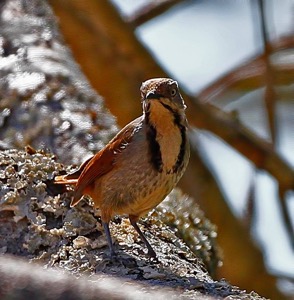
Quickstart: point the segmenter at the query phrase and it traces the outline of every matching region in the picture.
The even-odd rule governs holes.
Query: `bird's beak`
[[[153,99],[158,99],[162,97],[162,95],[158,94],[153,91],[149,91],[151,92],[148,92],[145,98],[145,100],[150,99],[148,100]]]

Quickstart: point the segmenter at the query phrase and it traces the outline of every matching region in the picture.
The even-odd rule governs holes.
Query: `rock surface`
[[[216,259],[211,246],[214,242],[215,232],[202,229],[207,222],[201,213],[193,212],[198,216],[194,221],[195,239],[206,241],[206,247],[202,248],[199,242],[198,257],[190,250],[180,238],[176,236],[175,231],[163,223],[160,218],[163,214],[170,223],[175,222],[175,216],[172,203],[189,203],[187,198],[176,190],[162,203],[156,211],[151,212],[149,216],[139,222],[158,255],[158,259],[151,259],[146,256],[144,246],[130,224],[127,219],[118,217],[111,223],[111,231],[114,238],[118,257],[114,262],[110,260],[106,240],[101,228],[99,212],[94,210],[89,199],[84,199],[74,208],[68,207],[73,193],[71,189],[67,190],[63,186],[55,185],[52,179],[57,175],[65,172],[63,165],[57,162],[53,155],[35,151],[29,147],[26,151],[10,150],[0,151],[0,177],[1,181],[0,198],[0,250],[2,254],[11,254],[27,257],[32,262],[37,262],[47,267],[55,268],[79,277],[83,275],[95,281],[95,274],[104,273],[113,276],[123,278],[129,282],[142,282],[151,286],[158,286],[176,288],[181,291],[181,295],[196,297],[199,293],[216,297],[224,297],[237,295],[242,296],[246,295],[247,299],[259,299],[254,295],[248,295],[225,282],[214,281],[207,272],[200,256]],[[192,217],[187,212],[182,215],[186,217]]]
[[[79,163],[103,147],[104,145],[117,130],[113,116],[105,108],[101,97],[92,90],[86,79],[73,59],[70,51],[65,47],[56,25],[56,20],[50,8],[44,0],[8,0],[3,2],[0,8],[0,135],[0,148],[4,149],[17,148],[22,148],[29,144],[36,148],[51,149],[63,163]]]

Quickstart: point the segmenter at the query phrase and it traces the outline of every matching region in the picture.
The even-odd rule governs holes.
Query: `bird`
[[[132,225],[148,249],[147,256],[156,257],[156,253],[139,227],[137,221],[164,200],[181,178],[188,164],[190,153],[190,148],[187,134],[188,128],[188,122],[185,114],[186,106],[180,93],[177,81],[169,78],[154,78],[143,82],[140,89],[143,114],[128,124],[101,150],[82,164],[77,171],[69,174],[55,177],[55,183],[60,184],[71,184],[75,185],[73,198],[69,206],[73,207],[79,203],[83,195],[91,196],[95,207],[100,209],[102,222],[110,252],[111,259],[116,256],[109,228],[109,224],[112,218],[117,215],[127,215]]]

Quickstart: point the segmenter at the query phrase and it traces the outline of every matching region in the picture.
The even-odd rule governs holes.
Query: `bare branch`
[[[126,21],[132,25],[132,26],[137,27],[147,22],[164,13],[172,7],[180,3],[185,1],[183,0],[164,0],[160,1],[153,1],[149,3],[137,11],[130,17],[126,20]]]

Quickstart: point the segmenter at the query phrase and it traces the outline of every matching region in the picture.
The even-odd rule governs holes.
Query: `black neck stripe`
[[[157,134],[156,128],[151,124],[149,119],[150,117],[150,103],[145,112],[145,115],[147,127],[147,139],[149,144],[149,148],[151,160],[151,163],[155,169],[159,172],[162,172],[163,168],[162,156],[159,143],[158,143],[156,138]]]
[[[149,143],[149,149],[151,157],[151,162],[154,167],[158,172],[162,172],[163,168],[162,155],[158,141],[156,139],[157,132],[155,127],[150,123],[150,102],[145,112],[145,115],[147,127],[147,139]],[[171,112],[174,117],[174,124],[179,128],[181,135],[181,141],[180,150],[177,157],[177,160],[171,171],[174,173],[178,171],[183,165],[184,158],[185,154],[186,141],[187,137],[186,136],[186,127],[182,123],[180,114],[174,110],[169,106],[161,102],[160,102],[165,108]]]
[[[183,164],[185,154],[186,140],[187,139],[186,134],[186,128],[182,123],[180,114],[174,110],[169,106],[161,102],[160,103],[173,114],[174,118],[174,124],[179,128],[181,135],[181,140],[180,150],[178,155],[177,160],[175,164],[172,169],[174,171],[172,172],[177,172],[181,167]]]
[[[182,125],[179,125],[179,127],[181,135],[182,140],[181,143],[180,150],[178,155],[177,160],[174,166],[173,167],[173,172],[177,172],[183,165],[184,158],[185,154],[186,142],[187,137],[186,136],[186,127]]]

